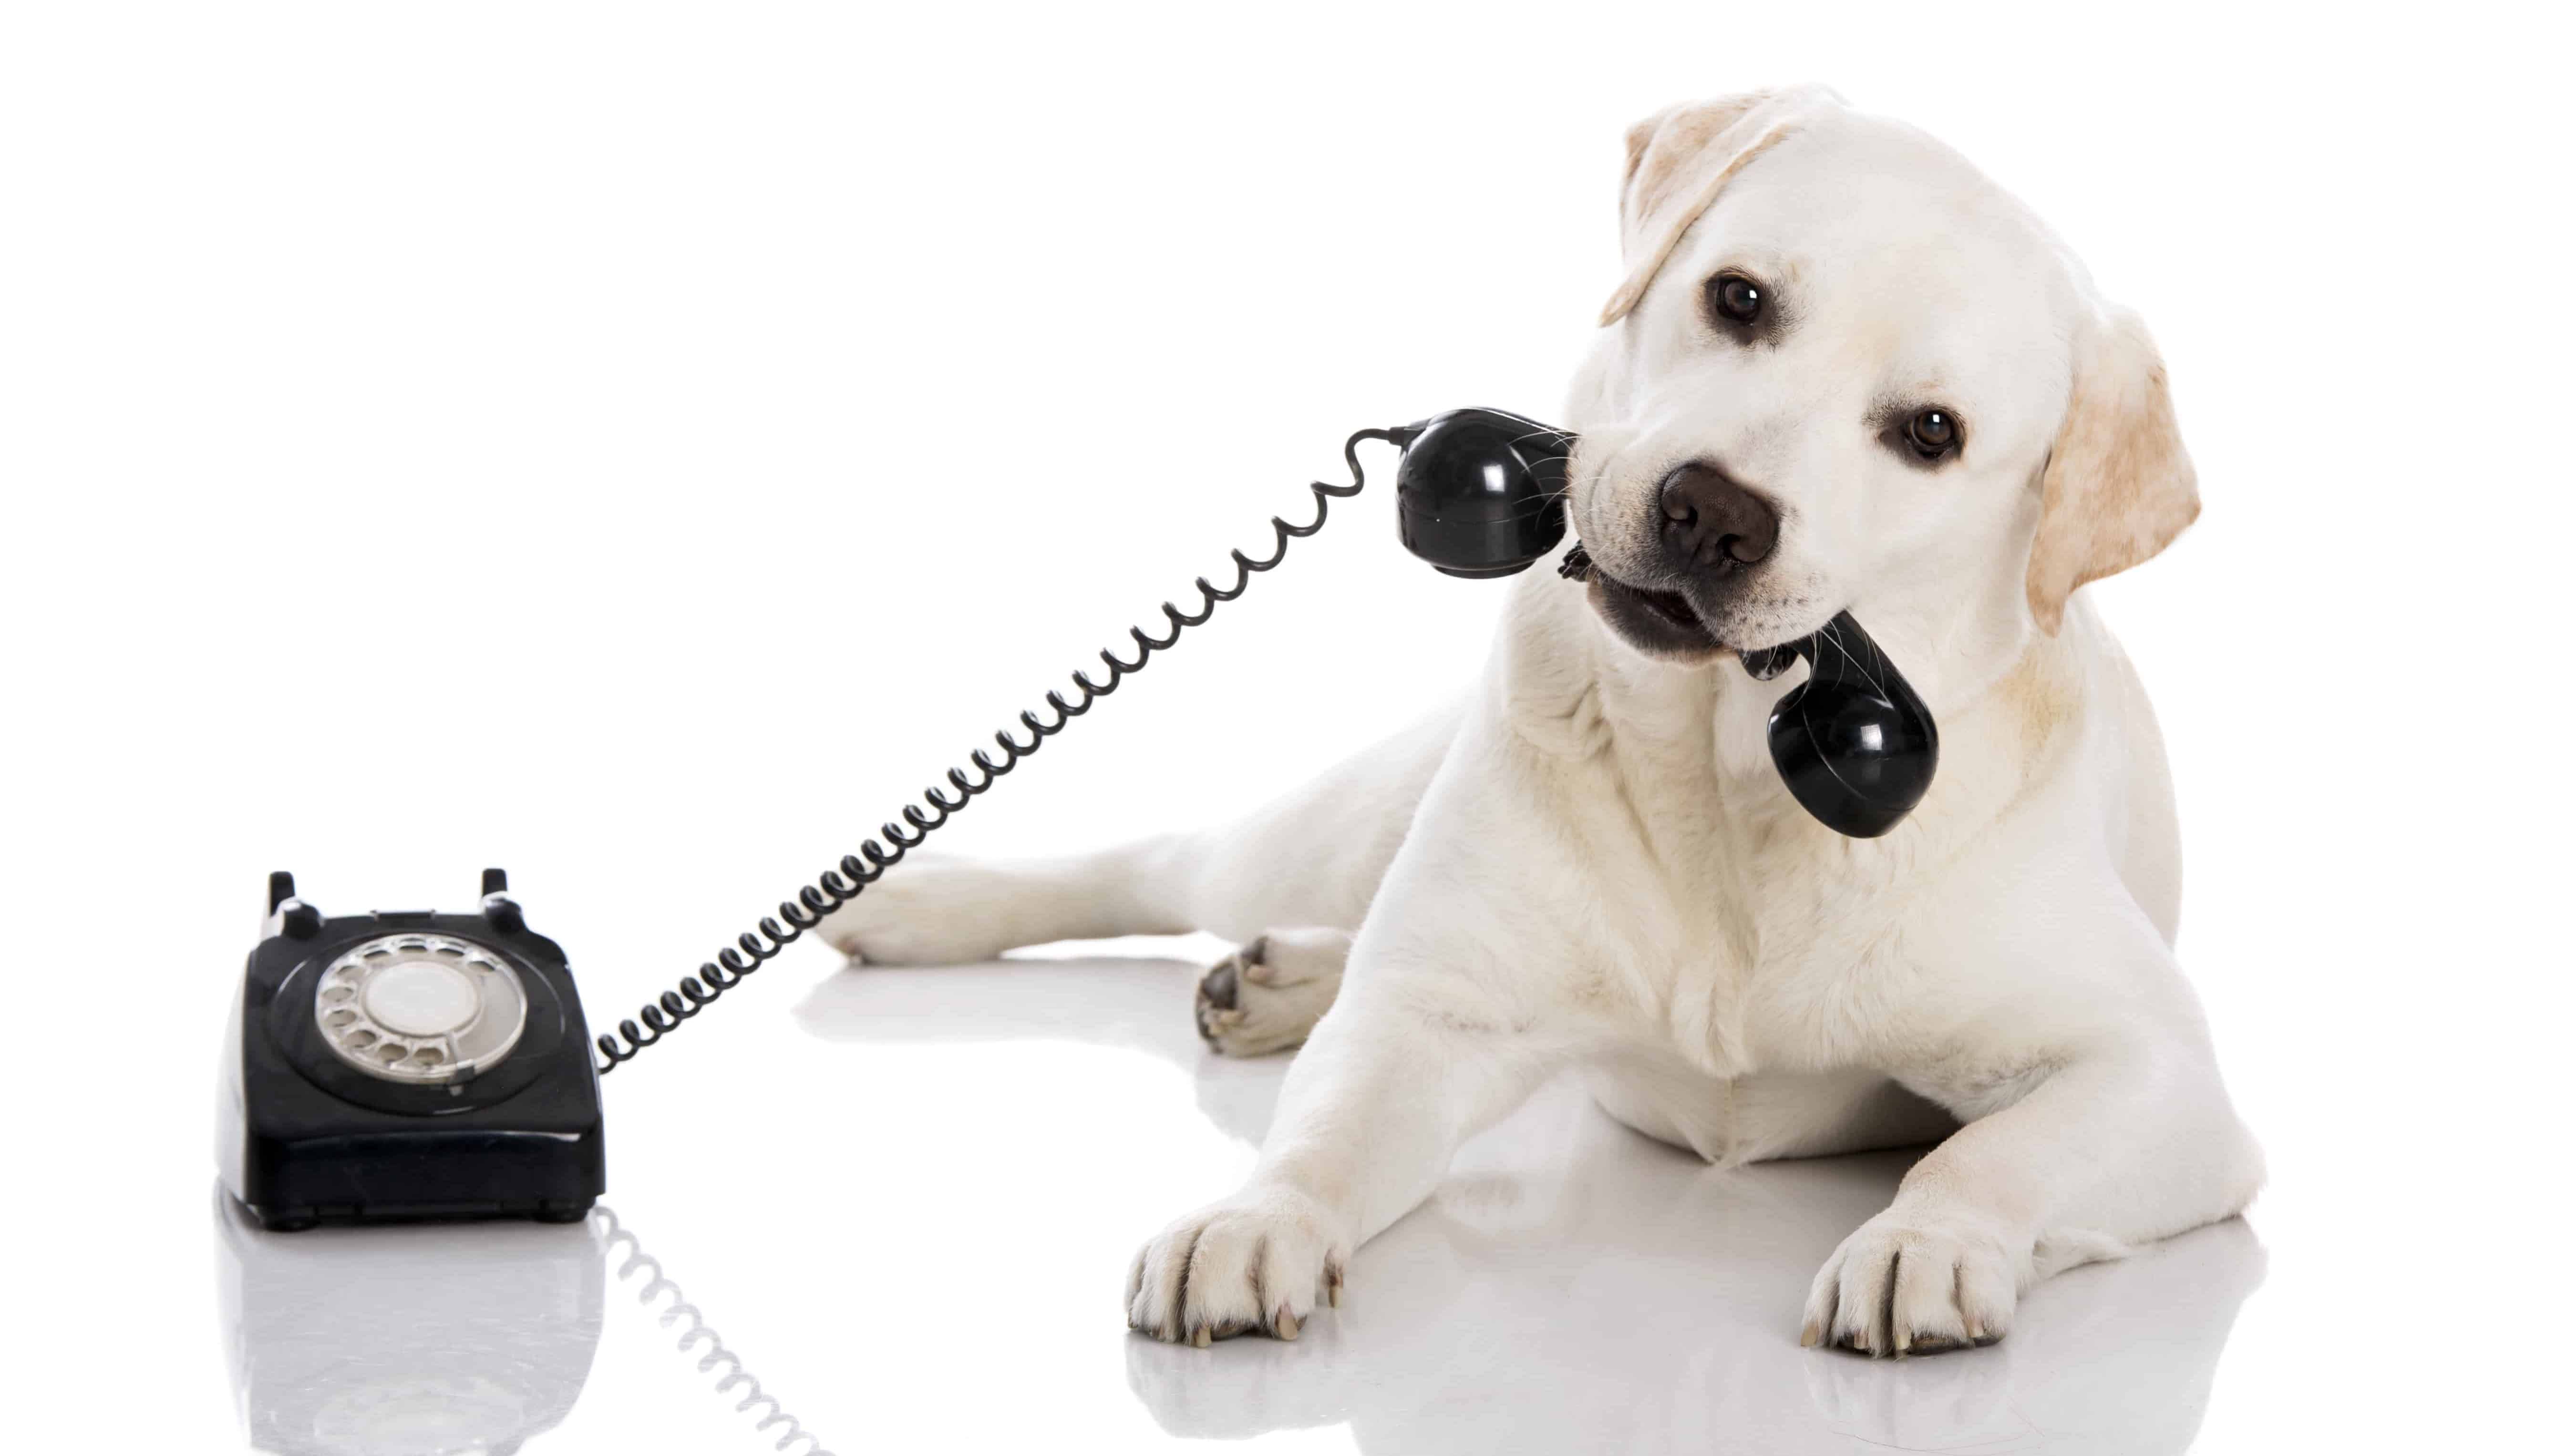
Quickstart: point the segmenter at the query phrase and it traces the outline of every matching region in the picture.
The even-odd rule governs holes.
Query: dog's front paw
[[[1130,1327],[1164,1341],[1207,1346],[1215,1339],[1255,1332],[1289,1340],[1297,1337],[1301,1319],[1322,1302],[1333,1308],[1340,1299],[1347,1248],[1334,1220],[1314,1201],[1290,1189],[1251,1189],[1175,1221],[1138,1253],[1127,1285],[1127,1320]]]
[[[1911,1216],[1893,1205],[1846,1238],[1818,1275],[1807,1306],[1801,1343],[1806,1346],[1830,1343],[1876,1356],[1924,1354],[1995,1342],[2006,1334],[2014,1311],[2021,1263],[2000,1235],[1967,1219]]]

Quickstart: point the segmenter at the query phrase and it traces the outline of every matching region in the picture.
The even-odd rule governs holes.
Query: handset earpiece
[[[1445,412],[1419,424],[1383,433],[1404,449],[1396,480],[1399,537],[1404,546],[1448,575],[1491,579],[1520,572],[1549,552],[1565,536],[1568,459],[1574,436],[1504,412],[1472,408]]]
[[[1777,702],[1768,723],[1769,749],[1785,783],[1804,808],[1825,825],[1849,837],[1871,838],[1887,832],[1921,801],[1934,776],[1940,751],[1936,723],[1919,696],[1850,613],[1841,612],[1816,634],[1787,646],[1741,655],[1750,675],[1769,680],[1799,656],[1808,658],[1812,676]]]

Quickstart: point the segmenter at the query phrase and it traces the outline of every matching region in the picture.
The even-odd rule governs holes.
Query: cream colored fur
[[[1135,1328],[1174,1341],[1259,1331],[1289,1338],[1359,1271],[1358,1248],[1432,1192],[1457,1146],[1555,1075],[1578,1076],[1616,1118],[1719,1163],[1933,1141],[1894,1199],[1816,1272],[1801,1336],[1877,1353],[1927,1352],[2002,1337],[2022,1290],[2049,1273],[2237,1213],[2261,1182],[2260,1154],[2229,1108],[2200,1012],[2172,957],[2180,874],[2171,791],[2156,728],[2134,670],[2076,586],[2152,556],[2198,509],[2154,347],[2025,208],[1936,142],[1805,88],[1669,110],[1634,130],[1625,179],[1625,278],[1570,395],[1576,532],[1608,573],[1653,549],[1656,481],[1687,459],[1711,458],[1779,503],[1782,541],[1715,628],[1738,648],[1785,642],[1852,608],[1938,713],[1944,762],[1920,809],[1880,840],[1842,839],[1795,806],[1769,763],[1762,725],[1799,674],[1758,684],[1727,654],[1702,664],[1652,659],[1603,626],[1582,589],[1542,566],[1519,577],[1484,679],[1465,701],[1238,823],[1061,861],[907,865],[823,927],[833,944],[870,960],[963,961],[1049,939],[1210,929],[1251,945],[1234,966],[1237,1017],[1202,1021],[1216,1045],[1246,1053],[1305,1036],[1255,1173],[1235,1195],[1171,1223],[1135,1260],[1124,1313]],[[1724,267],[1754,270],[1791,326],[1769,345],[1739,345],[1705,324],[1701,285]],[[1922,400],[1957,413],[1967,429],[1958,457],[1927,471],[1883,443],[1878,419]]]

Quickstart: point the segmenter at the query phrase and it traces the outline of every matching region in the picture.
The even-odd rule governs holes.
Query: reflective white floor
[[[262,1234],[210,1190],[203,1208],[239,1437],[256,1450],[301,1453],[646,1450],[1149,1449],[1206,1437],[1378,1453],[1772,1451],[2174,1452],[2191,1443],[2212,1395],[2232,1323],[2264,1278],[2266,1255],[2249,1225],[2234,1221],[2040,1287],[2003,1345],[1927,1359],[1876,1362],[1794,1342],[1806,1281],[1836,1242],[1887,1199],[1907,1157],[1879,1155],[1719,1171],[1618,1128],[1560,1086],[1471,1147],[1435,1199],[1358,1256],[1344,1308],[1290,1344],[1239,1339],[1200,1352],[1125,1335],[1115,1306],[1125,1258],[1156,1225],[1237,1178],[1268,1118],[1284,1060],[1233,1062],[1202,1053],[1186,1016],[1189,963],[1088,958],[928,972],[842,971],[806,991],[762,985],[609,1079],[611,1207],[581,1229],[507,1225]]]

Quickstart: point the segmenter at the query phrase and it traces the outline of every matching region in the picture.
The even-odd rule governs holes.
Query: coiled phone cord
[[[978,779],[961,768],[949,768],[944,776],[953,793],[933,785],[900,811],[900,820],[882,824],[882,841],[869,839],[787,900],[692,975],[618,1024],[620,1034],[597,1036],[601,1076],[653,1045],[854,898],[969,803],[1151,661],[1154,654],[1173,648],[1187,628],[1202,626],[1219,605],[1242,596],[1253,575],[1272,570],[1284,560],[1290,540],[1314,535],[1327,521],[1329,499],[1357,495],[1366,481],[1355,447],[1366,439],[1406,444],[1413,432],[1365,429],[1347,437],[1342,452],[1352,483],[1310,482],[1317,515],[1302,526],[1273,516],[1274,548],[1263,560],[1232,549],[1237,579],[1226,590],[1199,576],[1200,608],[1190,615],[1163,601],[1166,635],[1155,638],[1136,625],[1128,630],[1137,650],[1130,662],[1101,649],[1105,678],[1094,682],[1083,669],[1069,675],[1077,696],[1047,691],[1043,700],[1054,716],[1047,724],[1029,710],[1016,718],[1028,734],[1021,742],[1004,728],[993,734],[998,753],[977,748],[969,755]]]

